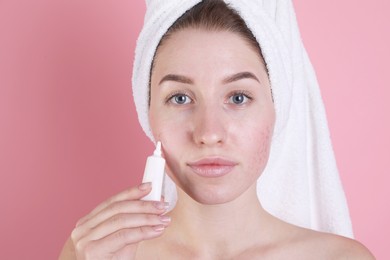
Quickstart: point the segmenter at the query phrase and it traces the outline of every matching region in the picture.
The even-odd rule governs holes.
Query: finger
[[[157,226],[161,225],[165,227],[168,226],[171,220],[169,216],[162,215],[148,214],[119,214],[112,217],[106,221],[100,224],[90,231],[86,236],[80,239],[88,241],[93,240],[98,240],[109,235],[114,233],[118,231],[118,230],[135,228],[143,226]]]
[[[116,215],[123,214],[137,214],[141,213],[150,214],[160,215],[164,213],[168,207],[168,203],[155,201],[147,201],[137,200],[135,201],[121,201],[113,203],[108,206],[94,216],[89,219],[85,222],[78,226],[79,232],[82,233],[90,229],[94,228],[101,223],[111,218]]]
[[[109,205],[115,202],[125,200],[138,200],[150,193],[152,187],[150,182],[146,183],[142,183],[136,187],[132,187],[123,191],[120,193],[112,197],[100,204],[93,210],[87,215],[79,220],[76,225],[76,227],[84,223],[89,219],[105,208]]]
[[[92,241],[87,245],[88,251],[95,252],[95,255],[106,254],[107,250],[113,254],[121,250],[130,245],[133,245],[141,241],[148,239],[152,239],[157,237],[161,235],[166,227],[157,225],[158,226],[146,226],[134,228],[124,229],[119,230],[114,233],[107,236],[103,238],[98,240]]]

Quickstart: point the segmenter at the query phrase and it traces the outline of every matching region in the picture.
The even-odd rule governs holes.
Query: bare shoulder
[[[313,231],[305,231],[306,235],[306,242],[305,244],[311,248],[311,252],[318,255],[318,254],[322,255],[326,259],[338,259],[342,260],[346,259],[367,260],[375,259],[371,252],[362,244],[356,240],[341,236],[333,234],[321,232]]]
[[[356,240],[340,236],[334,235],[329,235],[331,236],[330,240],[332,240],[334,248],[335,248],[334,253],[335,251],[335,259],[355,259],[368,260],[375,259],[375,258],[372,254],[363,244]]]

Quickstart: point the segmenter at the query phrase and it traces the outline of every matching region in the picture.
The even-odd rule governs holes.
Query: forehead
[[[201,69],[208,70],[212,69],[214,71],[218,68],[236,70],[240,70],[252,68],[264,68],[260,54],[241,36],[236,33],[225,31],[209,31],[202,29],[184,29],[173,33],[164,41],[157,51],[154,63],[154,70],[179,70],[183,72],[190,72],[194,70]]]

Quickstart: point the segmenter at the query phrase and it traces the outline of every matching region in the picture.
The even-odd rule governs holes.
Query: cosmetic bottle
[[[144,173],[143,179],[142,183],[151,182],[152,184],[152,189],[149,194],[142,198],[142,200],[155,201],[160,201],[161,197],[163,181],[165,172],[164,173],[165,165],[165,159],[161,155],[161,142],[158,141],[156,148],[153,154],[147,158]]]

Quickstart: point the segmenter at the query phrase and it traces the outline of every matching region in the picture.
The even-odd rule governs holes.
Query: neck
[[[256,190],[256,184],[239,197],[232,201],[226,203],[215,205],[206,205],[198,203],[182,191],[179,191],[179,198],[174,210],[169,214],[172,218],[171,226],[167,230],[173,240],[180,244],[179,247],[188,249],[191,252],[196,252],[197,255],[217,257],[222,255],[227,256],[236,254],[261,243],[266,244],[270,239],[272,221],[273,217],[266,212],[262,207],[257,197]]]

